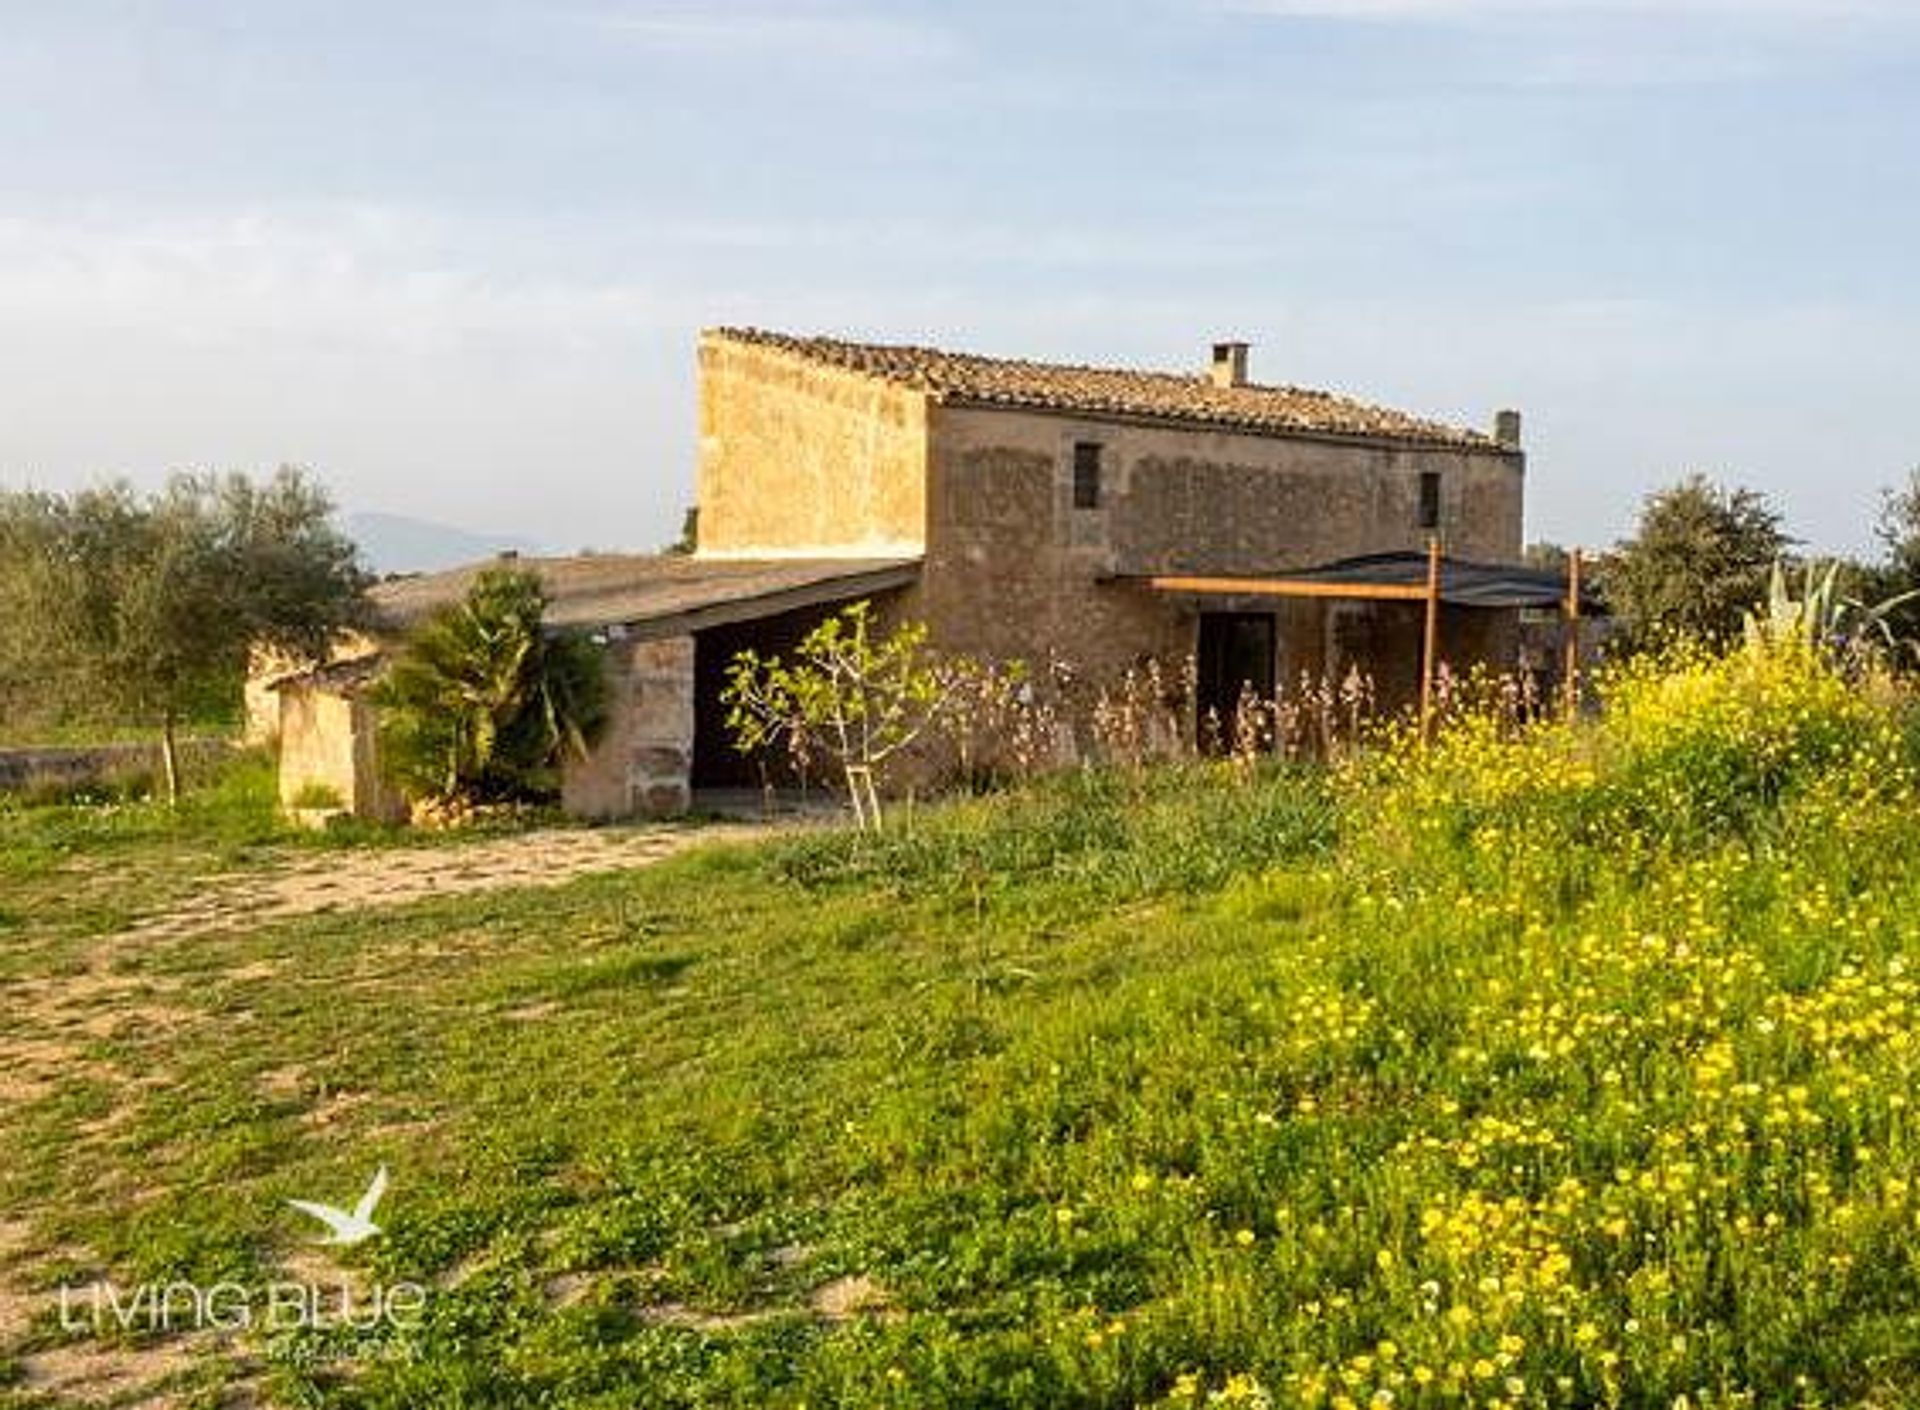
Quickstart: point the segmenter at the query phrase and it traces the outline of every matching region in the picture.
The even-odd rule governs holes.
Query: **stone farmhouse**
[[[777,653],[836,607],[865,598],[886,618],[926,622],[935,646],[994,660],[1068,658],[1090,679],[1113,678],[1148,659],[1197,662],[1199,707],[1230,714],[1244,682],[1265,695],[1279,682],[1362,667],[1386,703],[1410,701],[1421,669],[1424,624],[1418,603],[1346,595],[1342,581],[1421,571],[1430,542],[1443,545],[1449,577],[1434,647],[1451,665],[1512,660],[1519,606],[1553,604],[1557,588],[1520,572],[1525,465],[1518,413],[1500,412],[1487,432],[1460,428],[1330,394],[1250,381],[1247,344],[1216,343],[1198,373],[1100,369],[722,327],[700,337],[697,549],[693,554],[521,560],[545,580],[551,626],[591,629],[605,645],[616,710],[605,739],[565,780],[564,806],[597,818],[685,809],[695,789],[750,781],[727,739],[718,698],[727,665],[742,647]],[[269,716],[277,699],[285,799],[323,788],[363,814],[392,810],[377,782],[370,711],[358,694],[377,669],[375,639],[321,670],[255,686],[254,698]],[[483,565],[385,583],[374,595],[388,637],[462,593]],[[1320,587],[1274,596],[1273,581],[1314,582]]]

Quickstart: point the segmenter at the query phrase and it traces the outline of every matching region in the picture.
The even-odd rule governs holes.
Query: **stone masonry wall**
[[[279,791],[282,807],[293,808],[304,790],[315,787],[332,792],[339,806],[361,818],[390,821],[405,816],[404,804],[397,792],[382,782],[378,760],[375,712],[364,699],[306,685],[293,685],[280,690]]]
[[[31,746],[0,749],[0,793],[34,788],[73,789],[122,783],[137,775],[159,776],[162,768],[160,745],[156,740],[80,746]],[[221,739],[188,739],[177,741],[177,755],[183,771],[211,766],[230,753],[233,745]]]
[[[1045,486],[1030,485],[1021,511],[1040,515],[1047,550],[1072,552],[1114,574],[1184,571],[1223,574],[1273,572],[1364,553],[1423,548],[1430,532],[1416,522],[1421,474],[1441,475],[1441,534],[1447,553],[1467,559],[1515,563],[1522,548],[1523,459],[1517,452],[1477,451],[1250,435],[998,410],[936,408],[932,424],[936,532],[1012,511],[995,458],[1013,456],[1051,472]],[[1083,440],[1103,447],[1102,504],[1097,510],[1076,510],[1071,503],[1071,448]],[[966,504],[983,494],[992,508],[969,511]]]
[[[245,723],[243,742],[250,745],[272,745],[281,731],[281,698],[275,686],[282,678],[305,670],[312,662],[277,650],[261,642],[250,648],[243,697]],[[358,659],[377,653],[383,644],[371,635],[359,632],[344,632],[335,639],[327,656],[329,663]]]
[[[1442,478],[1441,534],[1448,553],[1464,558],[1514,562],[1520,554],[1523,463],[1520,455],[1323,442],[1143,426],[1049,414],[937,406],[930,421],[930,486],[926,568],[899,611],[927,621],[942,647],[989,656],[1043,661],[1048,648],[1109,679],[1149,654],[1175,662],[1194,651],[1198,604],[1112,578],[1153,572],[1270,573],[1363,553],[1423,547],[1429,531],[1416,523],[1420,474],[1437,470]],[[1392,698],[1416,670],[1418,624],[1388,611],[1266,598],[1209,600],[1207,610],[1272,611],[1278,616],[1280,679],[1342,667],[1360,653],[1377,653]],[[1102,503],[1098,509],[1075,509],[1072,500],[1072,447],[1079,440],[1103,445]],[[1463,614],[1448,613],[1442,642],[1450,655],[1491,649],[1501,634]]]
[[[920,581],[897,606],[899,616],[927,621],[936,644],[945,650],[1044,665],[1050,650],[1099,678],[1112,678],[1147,655],[1175,661],[1191,650],[1192,617],[1178,605],[1136,589],[1096,583],[1107,559],[1102,547],[1074,541],[1068,484],[1055,454],[1028,444],[999,442],[991,417],[941,411],[936,419],[927,556]]]
[[[608,819],[636,815],[671,815],[690,807],[695,718],[694,708],[695,638],[688,636],[612,643],[606,652],[610,716],[606,731],[587,759],[569,766],[563,776],[562,803],[568,812],[581,817]]]
[[[864,557],[911,556],[922,549],[926,519],[926,403],[923,395],[838,369],[819,366],[791,353],[707,334],[700,345],[699,551],[704,555],[743,557],[797,555]]]

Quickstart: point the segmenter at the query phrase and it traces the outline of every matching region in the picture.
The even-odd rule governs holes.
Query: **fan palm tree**
[[[600,650],[578,634],[549,634],[542,625],[545,603],[538,576],[523,570],[489,569],[478,576],[464,599],[430,616],[415,631],[372,697],[381,714],[381,753],[390,774],[415,795],[476,802],[552,796],[565,760],[585,756],[605,726],[607,711]]]

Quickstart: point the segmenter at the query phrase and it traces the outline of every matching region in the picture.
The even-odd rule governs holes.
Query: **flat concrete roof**
[[[521,569],[538,574],[547,597],[546,624],[556,628],[601,629],[620,626],[636,637],[669,636],[896,589],[914,581],[919,572],[919,558],[867,559],[807,558],[777,559],[711,559],[686,555],[596,554],[556,558],[500,556],[435,573],[393,578],[376,585],[370,592],[381,627],[398,631],[412,626],[434,611],[462,599],[480,573],[491,568]]]

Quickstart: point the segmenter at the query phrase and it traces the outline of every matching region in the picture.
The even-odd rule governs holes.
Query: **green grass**
[[[1762,681],[1685,692],[1668,719],[1514,746],[1474,737],[1380,777],[1184,770],[1061,778],[1024,793],[922,812],[909,835],[819,834],[699,853],[635,873],[110,953],[122,1023],[93,1034],[57,1088],[0,1115],[0,1205],[31,1217],[47,1283],[96,1264],[118,1278],[263,1279],[311,1233],[284,1198],[350,1199],[382,1161],[394,1172],[380,1238],[344,1258],[371,1277],[431,1284],[426,1324],[371,1358],[304,1370],[287,1354],[258,1372],[279,1401],[360,1406],[902,1405],[1122,1406],[1205,1402],[1587,1405],[1907,1405],[1920,1381],[1920,1232],[1914,1192],[1920,801],[1884,707],[1780,686],[1777,714],[1717,715]],[[0,893],[9,1001],[0,1035],[27,1032],[36,974],[75,964],[106,922],[74,923],[45,890]],[[168,840],[102,827],[71,854],[137,868]],[[821,1290],[870,1279],[869,1306],[828,1316]],[[204,846],[245,866],[246,831],[227,819]]]
[[[197,893],[207,877],[269,866],[292,855],[351,848],[453,846],[541,827],[576,826],[553,810],[527,809],[455,831],[421,831],[340,817],[321,830],[295,826],[279,807],[274,760],[266,751],[244,750],[189,772],[178,806],[170,807],[149,794],[64,790],[48,801],[35,794],[0,793],[0,941],[31,916],[37,931],[84,942]],[[0,975],[28,972],[41,957],[36,950],[0,946]]]
[[[267,855],[270,848],[296,840],[276,809],[272,761],[252,752],[230,761],[211,777],[197,777],[174,810],[150,798],[51,803],[0,793],[0,942],[31,918],[36,931],[82,936],[113,931],[143,909],[190,893],[202,875],[244,866]],[[0,948],[0,974],[28,972],[37,955],[16,943]]]
[[[10,718],[0,721],[0,748],[64,748],[130,743],[157,745],[160,730],[155,724],[97,720],[58,720]],[[230,709],[203,712],[179,724],[176,732],[181,739],[235,737],[239,733],[242,715],[237,699]]]

